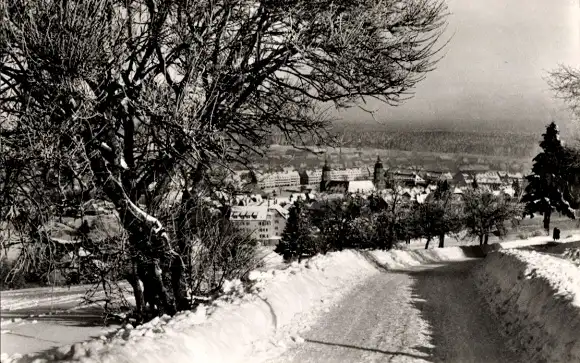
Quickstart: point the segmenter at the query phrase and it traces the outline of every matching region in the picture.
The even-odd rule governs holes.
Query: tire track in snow
[[[492,363],[517,363],[523,360],[506,347],[499,331],[501,325],[497,324],[478,294],[470,274],[471,269],[478,263],[477,259],[411,268],[403,271],[384,272],[368,280],[340,301],[339,305],[318,320],[309,332],[304,334],[305,342],[292,347],[279,357],[271,359],[268,363],[311,362],[445,362],[467,363],[471,362]]]

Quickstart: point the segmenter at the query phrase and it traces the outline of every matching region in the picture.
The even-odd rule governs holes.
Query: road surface
[[[357,288],[326,314],[302,337],[305,341],[290,348],[281,356],[272,359],[267,363],[348,362],[446,362],[468,363],[473,362],[490,363],[503,362],[516,363],[524,361],[518,354],[511,351],[505,346],[494,319],[482,301],[469,276],[469,271],[480,261],[475,259],[438,265],[423,266],[401,271],[385,271]]]

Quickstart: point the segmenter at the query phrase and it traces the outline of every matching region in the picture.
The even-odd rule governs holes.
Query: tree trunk
[[[485,235],[481,234],[479,236],[479,244],[480,246],[484,244],[483,243],[484,236]]]
[[[543,224],[544,228],[549,235],[550,229],[550,224],[551,214],[551,210],[548,211],[544,213]]]
[[[140,317],[143,315],[145,306],[144,289],[143,283],[139,277],[138,270],[138,262],[134,258],[131,266],[131,270],[126,278],[130,284],[132,286],[136,302],[136,307],[135,314]]]
[[[488,245],[488,240],[489,236],[486,232],[484,239],[484,243],[482,244],[487,245]]]
[[[85,143],[85,149],[90,159],[90,164],[95,184],[100,186],[109,199],[113,203],[124,228],[129,233],[129,249],[133,263],[137,268],[137,273],[132,277],[130,282],[134,290],[138,314],[142,314],[146,303],[157,310],[157,314],[174,314],[176,310],[174,298],[167,286],[172,284],[169,278],[172,259],[176,254],[173,250],[168,236],[159,220],[136,205],[139,194],[132,188],[135,184],[134,176],[123,162],[119,154],[110,155],[112,148],[116,142],[115,136],[108,139],[108,143],[96,141],[91,129],[87,128],[83,136]],[[143,285],[142,289],[139,280]]]
[[[429,249],[429,245],[431,240],[431,237],[430,237],[426,239],[428,240],[427,241],[425,247],[426,250]]]
[[[443,233],[439,235],[439,246],[437,247],[441,248],[445,248],[444,247],[445,234]]]

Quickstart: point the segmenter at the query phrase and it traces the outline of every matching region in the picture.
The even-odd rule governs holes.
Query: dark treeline
[[[483,132],[444,130],[385,130],[376,125],[372,127],[358,127],[354,125],[335,125],[332,130],[336,138],[337,146],[357,148],[359,147],[424,152],[453,153],[462,153],[521,158],[529,157],[533,152],[538,140],[537,135],[487,131]],[[278,135],[272,135],[272,143],[283,143],[283,138]]]

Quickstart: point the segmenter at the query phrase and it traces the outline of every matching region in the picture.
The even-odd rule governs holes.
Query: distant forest
[[[333,126],[332,134],[336,137],[337,146],[356,148],[372,148],[424,152],[448,153],[461,154],[476,154],[494,156],[503,156],[515,158],[527,158],[533,156],[542,135],[528,134],[523,134],[501,131],[481,131],[429,130],[410,130],[405,128],[381,127],[383,125],[339,124]],[[271,144],[288,144],[281,135],[274,133],[272,137]],[[314,142],[306,140],[306,144],[313,146]]]

